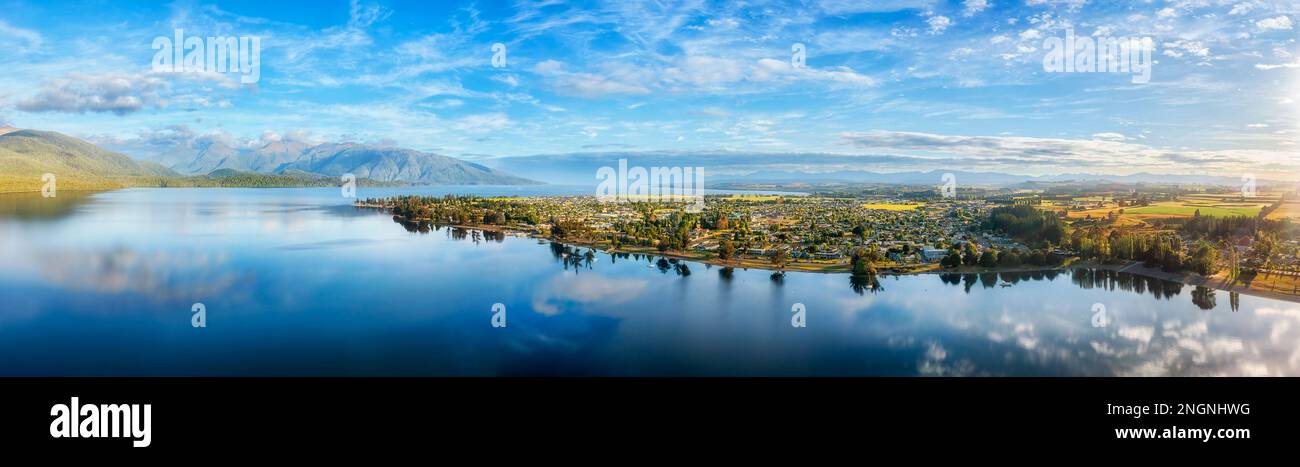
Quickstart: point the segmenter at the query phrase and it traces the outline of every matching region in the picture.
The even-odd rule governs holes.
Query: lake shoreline
[[[1026,273],[1082,269],[1098,269],[1129,273],[1196,286],[1295,303],[1300,303],[1300,294],[1264,290],[1246,285],[1230,284],[1215,278],[1208,278],[1190,273],[1171,273],[1156,269],[1143,267],[1141,263],[1111,264],[1077,260],[1066,262],[1059,266],[1025,266],[970,269],[965,266],[953,269],[944,269],[933,263],[912,269],[881,268],[876,276],[913,276],[927,274]],[[607,243],[593,243],[551,238],[529,231],[506,226],[438,224],[447,227],[471,229],[522,235],[528,238],[552,241],[566,245],[593,249],[606,253],[642,254],[697,262],[715,266],[761,270],[777,272],[767,261],[755,259],[745,259],[725,261],[699,254],[693,255],[670,251],[661,252],[652,247],[625,247],[615,250]],[[831,274],[850,274],[850,267],[848,263],[828,264],[804,263],[790,263],[782,272],[797,272]],[[388,210],[382,206],[355,204],[355,208]]]
[[[1089,267],[1097,269],[1102,269],[1128,273],[1196,286],[1289,302],[1294,303],[1300,303],[1300,294],[1265,289],[1248,284],[1243,284],[1236,282],[1230,282],[1220,274],[1208,277],[1189,272],[1167,272],[1157,268],[1147,268],[1140,262],[1135,261],[1125,264],[1097,264]]]

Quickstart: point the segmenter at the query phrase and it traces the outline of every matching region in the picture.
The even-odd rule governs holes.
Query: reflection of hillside
[[[75,212],[77,208],[89,202],[92,196],[101,192],[89,191],[58,191],[56,197],[46,198],[38,192],[6,193],[0,193],[0,220],[13,218],[23,220],[57,220],[65,217]]]

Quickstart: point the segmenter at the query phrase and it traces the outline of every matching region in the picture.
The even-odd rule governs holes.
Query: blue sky
[[[746,153],[791,154],[783,163],[798,166],[800,154],[876,156],[839,164],[819,162],[807,170],[986,170],[1036,175],[1062,172],[1223,174],[1296,179],[1300,135],[1300,2],[1255,0],[1108,1],[1092,0],[912,0],[768,2],[429,2],[425,1],[279,2],[0,2],[0,68],[0,120],[13,126],[61,131],[132,152],[195,138],[220,138],[240,147],[281,139],[391,144],[468,159],[590,152]],[[261,79],[247,86],[231,73],[160,73],[152,70],[155,37],[171,37],[177,27],[193,35],[259,37]],[[1080,36],[1152,37],[1151,82],[1139,85],[1127,73],[1050,73],[1043,70],[1046,38],[1064,38],[1068,29]],[[505,44],[505,67],[494,67],[492,44]],[[794,44],[803,44],[806,67],[793,65]]]

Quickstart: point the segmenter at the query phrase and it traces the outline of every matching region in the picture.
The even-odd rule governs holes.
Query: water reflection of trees
[[[1185,285],[1181,283],[1137,274],[1101,269],[1086,269],[1080,268],[1069,271],[1071,283],[1083,289],[1121,290],[1168,300],[1180,295]],[[996,286],[1010,286],[1023,281],[1053,280],[1062,272],[1054,270],[1045,271],[964,273],[941,273],[939,278],[944,284],[963,287],[968,294],[976,283],[983,288],[992,288]],[[1217,290],[1202,286],[1196,286],[1191,295],[1193,304],[1203,310],[1211,310],[1217,307]],[[1238,311],[1240,307],[1240,293],[1228,292],[1231,311]]]
[[[684,277],[689,276],[691,273],[689,266],[685,263],[675,258],[669,258],[661,257],[653,263],[659,271],[665,274],[670,271],[674,272],[678,275]]]
[[[460,227],[447,227],[447,237],[454,240],[464,240],[469,239],[477,244],[483,241],[489,241],[500,243],[504,241],[507,233],[499,231],[476,229]],[[407,232],[425,234],[443,230],[443,226],[425,221],[411,221],[398,216],[393,216],[393,221],[401,225]]]
[[[1070,280],[1082,289],[1089,289],[1120,290],[1133,292],[1139,294],[1149,294],[1158,299],[1171,299],[1175,296],[1180,295],[1184,287],[1182,283],[1131,273],[1100,269],[1073,269]]]
[[[968,292],[978,282],[982,288],[993,288],[1000,285],[1009,286],[1025,281],[1031,281],[1054,280],[1061,271],[1051,270],[1048,271],[987,272],[981,273],[943,273],[939,275],[942,282],[951,285],[963,285]]]
[[[731,282],[734,276],[734,268],[728,266],[720,268],[719,273],[720,279],[724,282]]]
[[[851,274],[849,278],[851,289],[857,294],[862,295],[867,292],[874,294],[884,290],[878,280],[876,275],[857,275]]]
[[[1215,290],[1201,286],[1196,286],[1192,293],[1192,302],[1202,310],[1209,310],[1215,308],[1216,302]]]
[[[1082,289],[1124,290],[1141,294],[1149,294],[1159,299],[1168,299],[1181,294],[1184,284],[1157,278],[1112,270],[1079,268],[1069,271],[1071,282]],[[1011,286],[1024,281],[1054,280],[1062,272],[1055,270],[1041,271],[966,273],[943,273],[939,275],[941,282],[948,285],[963,286],[968,293],[977,282],[984,288],[992,288],[996,286]],[[1208,292],[1200,292],[1198,305],[1213,303],[1213,290],[1207,288]]]
[[[569,270],[571,266],[575,272],[579,272],[581,268],[591,269],[596,258],[594,250],[589,248],[584,252],[581,248],[577,248],[557,242],[549,242],[549,249],[555,260],[561,264],[565,270]]]

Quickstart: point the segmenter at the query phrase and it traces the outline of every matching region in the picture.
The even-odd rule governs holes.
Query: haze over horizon
[[[171,2],[124,6],[46,4],[0,0],[0,37],[12,44],[0,58],[0,124],[66,133],[138,157],[199,140],[215,140],[240,149],[281,141],[356,142],[413,149],[496,165],[504,157],[585,154],[675,155],[742,171],[967,171],[1038,175],[1070,173],[1215,175],[1296,181],[1300,135],[1300,48],[1296,41],[1300,7],[1292,1],[1229,0],[1125,2],[1074,0],[929,0],[778,2],[735,5],[723,2],[556,2],[480,3],[452,8],[411,2],[336,2],[308,10],[263,2]],[[195,36],[260,37],[260,79],[247,85],[232,73],[161,73],[152,69],[155,38],[172,37],[177,28]],[[1150,83],[1134,83],[1130,73],[1051,73],[1044,71],[1045,41],[1071,32],[1082,37],[1150,37],[1154,44]],[[493,66],[497,43],[504,45],[503,67]],[[803,68],[793,56],[800,46],[806,55]]]

